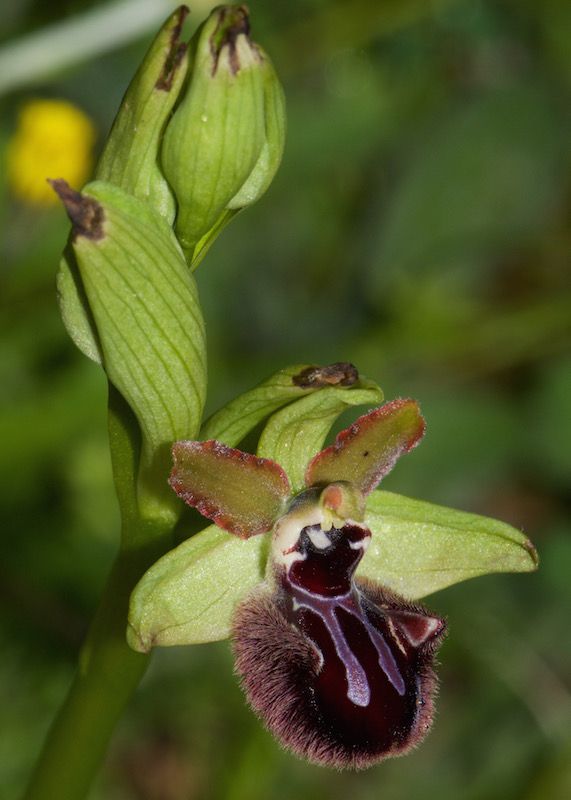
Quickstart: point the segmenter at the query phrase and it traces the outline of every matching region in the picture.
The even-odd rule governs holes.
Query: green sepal
[[[371,579],[411,599],[417,599],[472,577],[499,572],[528,572],[537,569],[538,557],[535,548],[525,535],[508,524],[497,520],[452,509],[388,492],[376,490],[368,497],[365,522],[373,534],[370,545],[357,571],[357,575]]]
[[[114,122],[96,171],[96,179],[113,184],[144,201],[161,214],[171,225],[174,221],[176,206],[174,198],[160,167],[160,146],[165,127],[179,94],[188,69],[187,46],[179,41],[180,31],[189,9],[181,5],[167,20],[151,45],[140,67],[128,88]]]
[[[232,615],[236,604],[264,578],[269,536],[254,536],[247,540],[240,540],[213,525],[192,537],[161,558],[146,572],[131,595],[127,640],[132,648],[141,652],[147,652],[154,646],[182,645],[214,641],[228,638]]]
[[[331,427],[343,411],[352,406],[367,405],[375,405],[382,401],[383,393],[376,383],[365,378],[361,378],[351,387],[328,386],[294,402],[272,415],[261,434],[257,451],[259,456],[273,460],[280,464],[288,476],[294,492],[300,491],[305,486],[305,473],[309,462],[322,447]]]
[[[128,402],[136,416],[142,432],[143,446],[141,479],[150,516],[157,499],[157,508],[167,505],[179,506],[166,484],[170,463],[170,445],[173,440],[197,437],[205,396],[206,375],[204,326],[194,279],[189,273],[178,243],[166,221],[145,203],[108,184],[98,182],[89,184],[81,195],[56,181],[58,191],[74,223],[72,245],[84,289],[96,327],[107,375]]]
[[[280,370],[252,389],[238,396],[208,418],[201,429],[200,439],[214,439],[230,446],[235,446],[262,421],[268,416],[283,406],[316,390],[316,388],[303,388],[296,384],[294,379],[310,366],[303,364],[288,367]]]

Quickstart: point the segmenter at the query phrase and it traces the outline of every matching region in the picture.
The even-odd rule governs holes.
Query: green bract
[[[128,402],[139,422],[143,446],[142,468],[144,477],[158,469],[167,470],[169,445],[174,439],[198,433],[206,388],[205,334],[195,281],[189,272],[177,241],[167,222],[144,203],[115,186],[100,182],[89,184],[81,195],[60,182],[54,183],[74,224],[71,246],[100,345],[103,365],[110,380]],[[161,484],[155,489],[147,485],[146,501],[152,505],[154,492],[163,493]]]
[[[172,224],[175,214],[175,200],[158,163],[161,139],[165,126],[181,88],[188,66],[186,46],[179,43],[180,29],[188,10],[183,5],[171,15],[157,35],[140,67],[128,88],[104,148],[96,173],[97,179],[110,183],[147,203]],[[57,279],[60,310],[67,331],[80,350],[92,360],[101,363],[102,357],[97,334],[85,295],[72,248],[68,247],[60,263]]]

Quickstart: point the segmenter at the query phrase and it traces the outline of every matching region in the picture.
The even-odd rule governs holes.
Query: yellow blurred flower
[[[79,108],[64,100],[31,100],[24,105],[20,111],[17,128],[7,147],[7,174],[9,185],[15,196],[27,203],[45,206],[54,205],[59,202],[55,193],[47,182],[46,178],[63,178],[73,187],[80,188],[90,176],[93,163],[92,153],[96,135],[93,123]]]

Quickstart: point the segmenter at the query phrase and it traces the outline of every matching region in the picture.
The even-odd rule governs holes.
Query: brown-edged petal
[[[385,475],[390,471],[401,454],[407,452],[417,445],[424,433],[425,423],[416,401],[409,399],[396,399],[360,417],[353,424],[338,435],[334,444],[317,454],[309,464],[306,473],[306,486],[327,484],[340,481],[348,481],[368,495]]]
[[[181,441],[174,444],[172,449],[174,464],[169,480],[170,485],[181,499],[222,528],[243,538],[270,530],[283,509],[290,492],[289,481],[281,467],[271,460],[256,457],[248,453],[226,446],[215,440],[203,441]]]

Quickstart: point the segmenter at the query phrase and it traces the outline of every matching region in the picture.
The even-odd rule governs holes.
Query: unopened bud
[[[187,46],[179,41],[182,26],[189,9],[182,5],[167,20],[157,35],[127,90],[115,120],[97,169],[96,178],[115,185],[141,200],[145,201],[172,224],[175,214],[175,201],[159,166],[159,149],[165,124],[175,104],[185,77],[188,65]]]
[[[217,233],[240,210],[257,200],[270,184],[281,159],[284,137],[284,107],[282,90],[269,58],[250,38],[247,10],[239,6],[222,6],[215,10],[196,34],[191,44],[193,64],[187,89],[165,133],[162,150],[162,170],[174,192],[178,207],[175,231],[191,265],[196,265]]]

